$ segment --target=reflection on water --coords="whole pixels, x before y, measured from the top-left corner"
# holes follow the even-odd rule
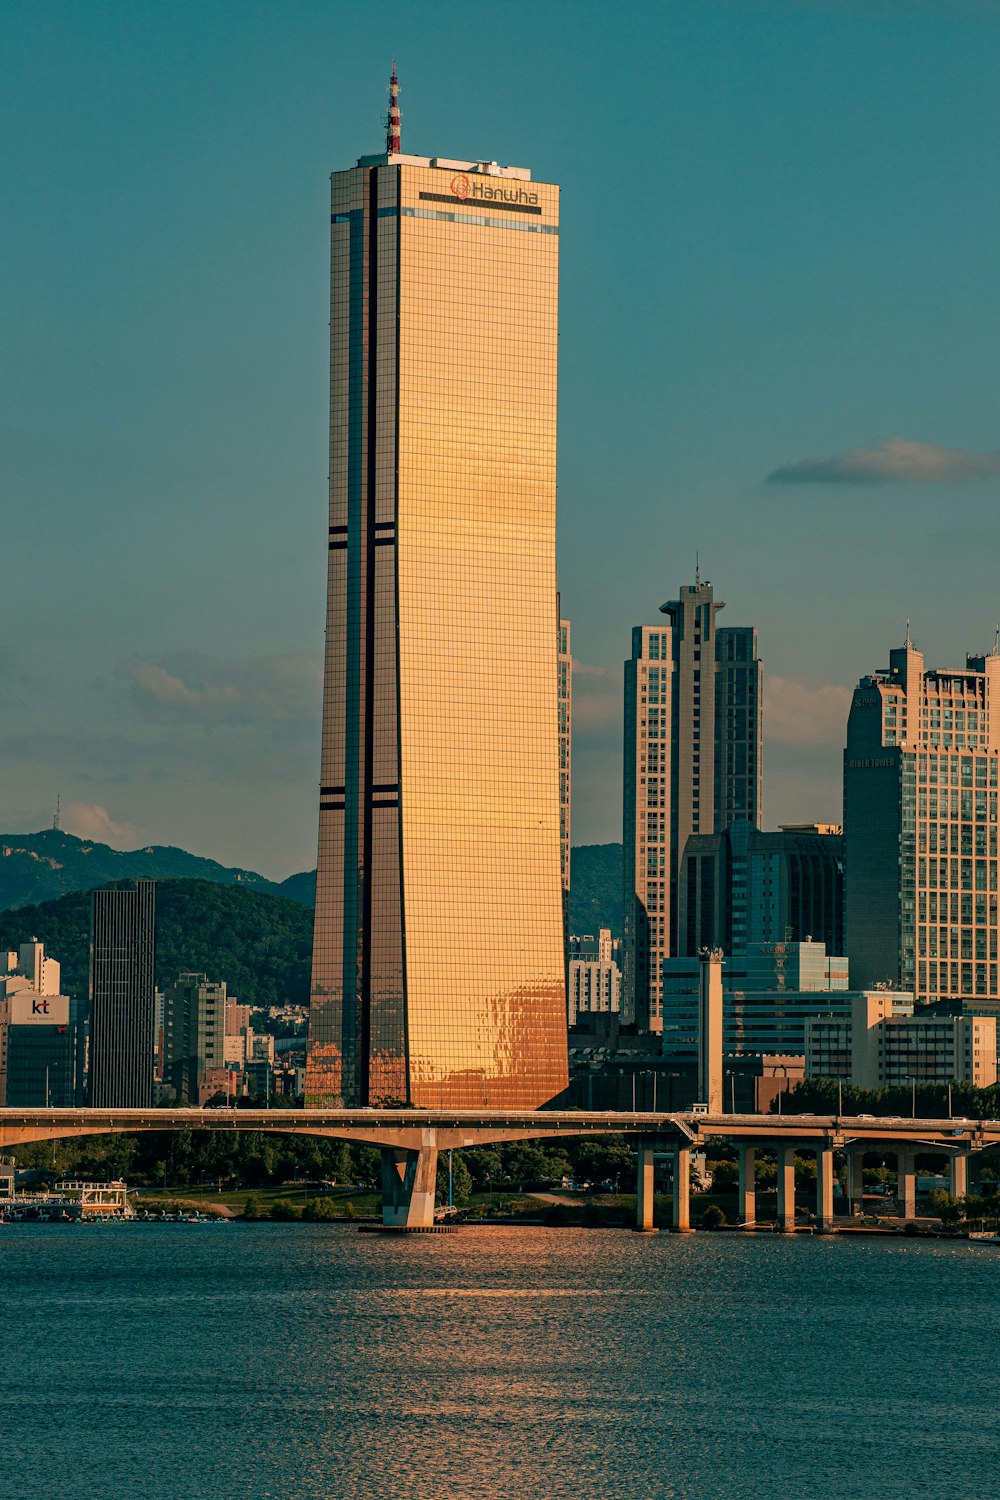
[[[992,1495],[1000,1465],[991,1365],[1000,1325],[1000,1257],[984,1247],[724,1236],[644,1237],[609,1231],[523,1229],[388,1240],[328,1226],[7,1226],[0,1241],[0,1343],[5,1397],[0,1439],[0,1496],[177,1500],[238,1495],[254,1500],[577,1500],[734,1500],[759,1495],[817,1500]]]

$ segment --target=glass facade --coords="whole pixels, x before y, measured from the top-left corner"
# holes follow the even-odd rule
[[[334,174],[332,195],[330,558],[317,898],[306,1100],[314,1106],[404,1103],[427,1107],[536,1107],[562,1090],[567,1072],[562,928],[555,526],[558,188],[490,170],[393,156]]]

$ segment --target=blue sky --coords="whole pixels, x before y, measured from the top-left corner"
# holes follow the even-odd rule
[[[673,0],[658,5],[573,3],[381,6],[230,0],[6,3],[2,114],[5,161],[2,316],[4,581],[0,643],[0,824],[5,832],[43,826],[60,791],[70,829],[120,844],[171,843],[280,876],[314,862],[325,519],[329,172],[380,146],[389,60],[399,61],[405,149],[513,162],[563,186],[559,577],[577,659],[575,842],[619,837],[621,665],[630,631],[692,576],[695,551],[727,604],[726,623],[758,625],[766,675],[765,822],[840,816],[840,753],[850,685],[902,637],[906,616],[933,665],[991,646],[1000,603],[995,577],[1000,529],[1000,280],[996,273],[1000,217],[1000,5],[983,3]]]

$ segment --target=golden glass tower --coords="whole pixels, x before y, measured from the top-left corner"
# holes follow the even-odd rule
[[[308,1104],[358,1106],[399,1102],[425,1107],[537,1107],[566,1087],[567,1065],[560,870],[560,802],[555,545],[558,225],[559,190],[520,169],[405,155],[396,148],[332,177],[330,554],[317,897],[307,1078]]]

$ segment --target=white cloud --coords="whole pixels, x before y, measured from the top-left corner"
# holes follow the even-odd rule
[[[847,720],[853,691],[845,685],[827,683],[811,684],[807,680],[767,674],[764,685],[764,722],[765,756],[767,743],[802,745],[829,745],[840,749],[846,741]]]
[[[129,663],[128,672],[132,696],[145,717],[159,723],[199,725],[256,725],[299,722],[310,727],[319,720],[322,697],[322,665],[319,656],[309,651],[227,661],[196,653],[179,653],[153,661]]]
[[[766,477],[768,483],[795,484],[823,483],[861,485],[910,482],[946,484],[984,478],[1000,474],[1000,452],[976,453],[894,438],[873,449],[851,451],[839,457],[807,459],[779,467]]]
[[[112,819],[106,808],[99,804],[72,803],[63,805],[61,812],[61,824],[65,830],[83,839],[104,843],[116,848],[133,849],[142,842],[139,831],[132,825]]]
[[[623,708],[623,675],[620,667],[615,669],[583,663],[574,658],[572,687],[573,699],[572,705],[574,734],[599,734],[614,726],[620,738]]]

